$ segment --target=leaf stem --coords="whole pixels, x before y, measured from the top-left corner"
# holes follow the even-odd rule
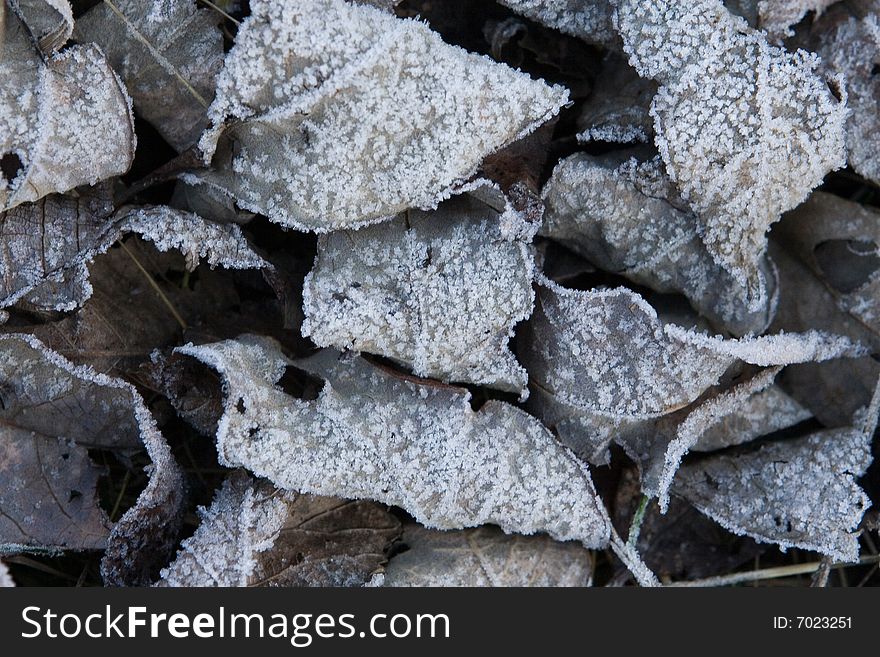
[[[124,242],[117,240],[117,242],[129,256],[167,307],[183,330],[187,330],[188,327],[185,321],[168,298],[155,281]]]

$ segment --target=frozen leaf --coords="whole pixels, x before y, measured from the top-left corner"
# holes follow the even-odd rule
[[[849,165],[859,174],[871,180],[876,184],[880,184],[880,101],[880,77],[877,73],[880,62],[880,5],[875,4],[872,12],[861,17],[831,12],[827,19],[816,24],[811,44],[821,56],[825,67],[832,73],[845,77],[850,114],[848,119],[846,141]]]
[[[194,213],[203,217],[209,217],[212,221],[220,223],[236,223],[241,225],[246,224],[254,218],[254,213],[239,209],[235,204],[233,199],[214,188],[203,185],[191,185],[178,180],[169,205],[173,208]]]
[[[153,559],[162,559],[177,530],[183,492],[180,472],[142,399],[131,384],[96,373],[93,369],[74,365],[28,335],[0,335],[0,386],[3,396],[0,430],[2,457],[0,463],[2,486],[0,536],[3,551],[107,548],[105,563],[120,551],[120,542],[125,542],[124,558],[118,566],[118,573],[131,572]],[[129,452],[144,444],[153,462],[149,484],[136,503],[112,529],[104,512],[97,506],[96,487],[99,472],[88,456],[88,449],[95,448]],[[134,526],[138,530],[135,538],[125,539]]]
[[[790,28],[795,25],[810,12],[814,12],[818,17],[827,8],[839,0],[760,0],[758,4],[759,26],[773,36],[790,36],[794,33]]]
[[[44,55],[50,56],[59,49],[71,36],[74,26],[72,9],[68,0],[15,0],[6,4],[12,13],[16,13],[27,26],[33,38],[37,43]]]
[[[161,206],[122,209],[112,216],[109,196],[101,192],[88,192],[81,195],[50,196],[32,204],[24,204],[4,213],[0,230],[0,307],[9,306],[24,298],[35,307],[59,310],[71,310],[83,304],[92,294],[92,287],[88,280],[88,264],[97,256],[105,252],[124,234],[135,233],[153,242],[159,250],[177,249],[185,255],[188,268],[194,269],[201,256],[211,264],[233,269],[261,268],[270,266],[253,252],[237,225],[210,223],[196,215]]]
[[[651,106],[657,145],[668,172],[701,220],[703,240],[716,261],[748,289],[755,306],[764,301],[757,268],[766,249],[765,232],[781,213],[798,205],[829,171],[844,165],[846,106],[818,73],[819,57],[803,50],[792,53],[768,44],[763,33],[749,28],[742,19],[731,14],[719,0],[699,0],[692,2],[617,0],[617,25],[632,65],[643,75],[662,84]]]
[[[320,232],[378,222],[411,207],[432,209],[474,173],[483,158],[529,132],[556,114],[567,101],[566,92],[487,59],[448,45],[419,21],[399,19],[378,9],[334,0],[288,3],[254,0],[218,78],[217,97],[208,112],[212,125],[199,142],[206,160],[213,162],[214,170],[185,178],[215,186],[234,197],[239,205],[288,226]]]
[[[104,50],[111,64],[125,82],[136,110],[155,127],[166,141],[179,151],[193,145],[207,126],[207,108],[213,99],[215,79],[223,63],[223,39],[216,25],[219,14],[209,9],[197,9],[194,0],[115,0],[98,4],[77,21],[75,35],[79,40],[95,42]]]
[[[606,55],[592,91],[582,108],[578,118],[579,142],[653,143],[653,121],[650,115],[650,104],[657,91],[657,84],[653,81],[640,77],[634,68],[629,65],[625,57],[615,51]]]
[[[764,301],[756,311],[750,311],[747,289],[716,262],[701,240],[699,219],[680,197],[658,158],[642,161],[626,154],[595,157],[578,153],[558,164],[542,193],[546,206],[541,234],[559,241],[577,252],[597,266],[660,292],[678,292],[684,294],[695,308],[715,326],[737,335],[763,332],[770,323],[775,282],[771,267],[762,259],[759,272]]]
[[[873,354],[880,352],[880,336],[850,314],[841,310],[829,287],[821,283],[807,266],[783,249],[775,239],[771,241],[771,255],[779,270],[779,308],[770,331],[800,331],[811,328],[846,336],[869,347]],[[854,413],[869,402],[875,383],[880,377],[880,363],[869,356],[859,358],[788,366],[780,378],[780,382],[788,393],[811,411],[823,425],[831,427],[847,426]],[[785,218],[780,226],[781,229],[789,219]]]
[[[871,463],[871,445],[880,404],[880,384],[869,407],[857,414],[852,427],[822,431],[799,439],[766,444],[751,453],[714,456],[681,468],[674,484],[674,490],[730,531],[751,536],[760,542],[777,543],[781,548],[796,547],[820,552],[838,560],[853,561],[858,558],[858,539],[855,531],[870,501],[855,481]]]
[[[453,587],[590,586],[592,579],[592,559],[590,553],[577,543],[561,543],[544,536],[509,535],[494,527],[480,527],[473,529],[445,532],[429,530],[414,524],[405,527],[402,541],[409,549],[391,559],[385,571],[382,585],[396,587],[426,587],[449,586]]]
[[[516,324],[531,314],[533,302],[533,257],[526,242],[504,237],[500,213],[473,197],[464,194],[445,202],[434,212],[407,211],[390,222],[353,231],[339,231],[319,238],[316,264],[304,283],[304,322],[302,332],[322,348],[328,346],[380,354],[412,368],[416,375],[490,386],[521,394],[526,391],[527,374],[506,346]]]
[[[195,534],[184,541],[175,561],[162,571],[159,586],[360,586],[384,564],[386,550],[400,533],[400,522],[375,503],[314,496],[279,490],[267,482],[255,479],[241,471],[226,479],[209,509],[199,509],[201,523]]]
[[[15,583],[11,575],[8,570],[7,566],[0,560],[0,588],[7,587],[14,587]]]
[[[616,43],[617,38],[612,27],[612,9],[609,0],[498,0],[503,4],[520,14],[547,26],[598,45],[609,46]]]
[[[658,452],[666,453],[666,442],[642,444],[646,435],[654,436],[652,421],[685,408],[718,382],[727,369],[741,361],[762,366],[782,365],[864,355],[865,349],[845,337],[814,331],[725,340],[661,321],[652,307],[637,294],[625,288],[584,292],[565,289],[542,277],[536,300],[536,310],[522,335],[521,356],[530,374],[530,408],[558,433],[562,441],[591,463],[605,463],[608,445],[613,439],[631,446],[637,460],[655,463]],[[652,494],[660,489],[647,485]]]
[[[40,199],[50,193],[67,191],[84,184],[94,184],[100,180],[124,173],[134,159],[135,135],[129,99],[124,86],[111,68],[100,48],[93,44],[74,46],[48,56],[37,50],[29,38],[33,30],[22,22],[14,12],[7,12],[0,36],[0,79],[3,83],[0,95],[0,155],[3,161],[3,174],[0,178],[0,211]]]
[[[316,400],[306,401],[288,396],[275,385],[290,363],[271,340],[248,337],[235,341],[178,348],[178,352],[195,357],[218,370],[225,380],[225,410],[216,436],[221,463],[244,467],[288,490],[355,499],[371,499],[403,507],[425,526],[450,529],[494,523],[506,531],[528,534],[543,531],[560,540],[579,540],[588,548],[607,545],[611,526],[593,487],[588,470],[535,419],[511,405],[491,400],[476,413],[469,407],[470,394],[457,388],[392,375],[356,357],[327,350],[294,365],[327,381]]]

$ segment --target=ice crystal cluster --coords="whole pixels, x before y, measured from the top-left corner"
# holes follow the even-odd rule
[[[880,77],[880,4],[875,0],[506,0],[466,3],[413,0],[293,0],[205,3],[188,0],[0,0],[0,557],[0,585],[26,585],[65,566],[62,553],[93,561],[72,575],[107,585],[210,586],[568,586],[693,580],[747,566],[756,555],[784,564],[789,547],[815,552],[818,559],[854,562],[876,539],[877,469],[870,469],[880,406]]]

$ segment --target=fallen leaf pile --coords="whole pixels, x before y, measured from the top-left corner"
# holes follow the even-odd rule
[[[58,583],[122,586],[647,586],[724,575],[755,562],[877,563],[880,471],[872,465],[880,407],[880,3],[875,0],[447,0],[1,0],[0,22],[0,586]]]

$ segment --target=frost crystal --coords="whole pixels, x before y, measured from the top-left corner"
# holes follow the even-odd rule
[[[617,0],[616,22],[632,65],[643,75],[662,83],[650,109],[655,123],[655,141],[670,175],[703,223],[703,239],[713,258],[749,289],[757,305],[762,299],[757,267],[766,248],[765,232],[781,213],[799,204],[827,173],[845,163],[846,103],[837,99],[827,83],[816,73],[819,57],[804,51],[791,53],[768,44],[763,33],[750,29],[744,20],[729,13],[720,0],[671,1]]]
[[[399,522],[387,512],[370,502],[351,502],[281,491],[267,482],[258,480],[238,471],[229,477],[217,493],[209,509],[199,508],[201,523],[194,535],[184,541],[175,561],[161,572],[160,586],[357,586],[365,583],[385,559],[384,553],[390,541],[400,534]]]
[[[475,171],[481,159],[527,133],[557,113],[567,101],[567,91],[532,79],[505,66],[444,43],[439,36],[417,21],[398,19],[381,10],[334,0],[280,3],[254,0],[218,79],[217,97],[208,112],[212,125],[199,142],[205,157],[216,169],[190,178],[218,187],[236,198],[240,205],[286,225],[321,232],[379,221],[412,207],[432,209]]]
[[[5,587],[14,587],[15,583],[10,574],[6,565],[0,560],[0,588]]]
[[[418,382],[377,369],[359,358],[328,350],[294,364],[327,381],[316,401],[305,401],[288,396],[275,385],[289,364],[271,339],[245,338],[208,345],[179,347],[178,352],[195,357],[218,370],[225,380],[225,410],[218,427],[217,442],[221,462],[231,466],[243,466],[285,489],[357,499],[367,498],[402,507],[427,527],[454,529],[494,523],[506,531],[527,534],[546,532],[558,540],[578,540],[588,547],[607,546],[611,524],[594,490],[588,470],[535,419],[511,405],[491,400],[476,413],[470,408],[468,392],[442,385]]]
[[[609,0],[499,0],[501,4],[509,7],[520,14],[550,27],[599,45],[608,46],[617,43],[612,24],[612,10]]]
[[[679,292],[684,294],[698,311],[719,328],[724,328],[737,335],[763,332],[771,321],[774,280],[771,268],[763,260],[759,272],[761,288],[771,288],[762,294],[763,302],[759,310],[750,313],[747,289],[717,264],[699,237],[699,220],[680,197],[658,158],[640,162],[636,157],[614,156],[594,157],[578,153],[562,161],[555,169],[542,194],[546,207],[541,234],[558,240],[604,270],[616,273],[660,292]]]
[[[489,586],[493,587],[516,586],[590,586],[592,577],[591,555],[578,543],[560,543],[545,536],[529,536],[509,535],[493,527],[481,527],[474,529],[442,532],[429,530],[415,524],[406,526],[402,539],[409,549],[391,560],[384,575],[383,585],[394,587],[433,587],[440,586],[463,587]]]
[[[871,462],[871,445],[880,404],[880,384],[870,406],[857,415],[854,427],[822,431],[797,440],[768,444],[751,453],[737,456],[721,455],[682,467],[674,483],[674,492],[683,496],[703,512],[733,532],[748,535],[761,542],[776,543],[783,548],[796,547],[821,552],[841,561],[855,561],[858,556],[858,539],[855,531],[870,501],[855,480],[865,472]]]
[[[491,386],[521,394],[526,392],[527,374],[506,346],[516,324],[531,314],[533,303],[533,257],[526,242],[504,238],[499,212],[471,196],[463,195],[445,202],[434,212],[407,211],[391,222],[358,230],[334,232],[319,239],[316,265],[305,281],[303,333],[317,344],[380,354],[410,366],[417,375]]]
[[[78,40],[95,42],[104,50],[109,61],[125,82],[138,113],[155,126],[165,140],[179,151],[193,145],[207,126],[207,107],[213,98],[215,78],[222,65],[223,57],[222,35],[215,25],[219,14],[208,9],[197,9],[194,0],[113,0],[113,9],[106,3],[99,4],[77,21],[75,35]]]
[[[808,12],[815,12],[818,17],[827,8],[839,0],[760,0],[758,3],[759,25],[771,35],[784,36],[790,36],[794,33],[790,28],[804,18]]]

